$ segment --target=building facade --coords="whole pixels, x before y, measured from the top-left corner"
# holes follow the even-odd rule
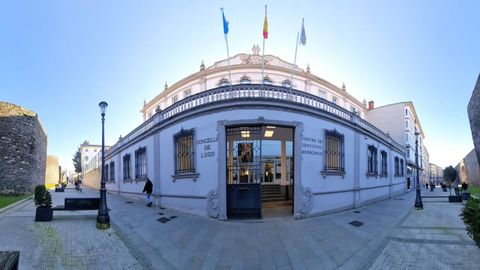
[[[415,108],[412,102],[400,102],[375,108],[371,102],[368,112],[366,112],[368,121],[390,135],[395,140],[403,145],[406,153],[406,158],[407,172],[406,177],[407,189],[415,188],[416,170],[420,170],[419,175],[420,176],[419,183],[422,184],[427,174],[423,172],[428,170],[427,168],[429,163],[428,158],[428,153],[424,144],[423,143],[425,136],[421,126],[419,118],[416,113]],[[416,150],[416,139],[415,132],[418,131],[418,167],[417,169],[415,156]]]
[[[264,77],[261,76],[261,57],[255,51],[252,55],[240,54],[230,58],[232,83],[229,79],[227,60],[222,60],[207,68],[202,64],[199,71],[166,88],[143,107],[144,122],[109,149],[104,170],[108,190],[124,194],[141,195],[146,178],[150,178],[154,185],[154,204],[223,220],[236,217],[262,217],[269,208],[286,207],[297,218],[354,208],[391,197],[405,192],[405,151],[402,145],[364,119],[366,110],[363,104],[349,94],[344,87],[338,87],[316,76],[274,56],[266,56]]]
[[[439,185],[444,181],[443,174],[443,168],[435,164],[431,163],[430,164],[430,181],[434,183],[435,185]]]

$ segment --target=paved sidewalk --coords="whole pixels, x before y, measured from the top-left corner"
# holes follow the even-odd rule
[[[107,195],[112,225],[111,229],[104,231],[95,228],[96,211],[55,212],[53,222],[37,223],[33,222],[35,209],[32,199],[0,214],[0,250],[21,250],[20,269],[370,269],[480,269],[480,250],[466,234],[465,227],[459,217],[462,204],[448,204],[445,197],[433,202],[424,202],[425,209],[421,211],[412,210],[416,193],[411,192],[396,198],[362,208],[330,215],[298,220],[289,217],[259,220],[225,222],[156,207],[146,208],[143,201],[113,194]],[[98,197],[98,191],[85,189],[82,193],[71,190],[61,193],[52,192],[54,204],[63,204],[63,198],[76,196]],[[360,227],[350,225],[353,221],[362,222]],[[448,195],[436,189],[432,194]]]
[[[129,199],[109,193],[109,206],[112,210],[110,214],[116,229],[122,233],[122,237],[128,246],[140,254],[148,269],[336,269],[363,269],[377,257],[386,243],[388,234],[409,214],[413,204],[413,194],[409,193],[394,200],[387,200],[374,205],[342,213],[299,220],[289,218],[249,221],[231,221],[225,222],[178,212],[168,209],[151,208],[145,207],[143,201]],[[359,221],[364,224],[356,228],[349,223],[353,221]],[[169,219],[165,224],[156,220],[163,217]]]
[[[459,216],[464,205],[457,203],[448,203],[448,198],[449,192],[443,192],[438,188],[433,192],[421,191],[426,195],[439,195],[446,196],[445,198],[429,199],[423,200],[424,204],[424,210],[412,210],[408,217],[396,228],[388,235],[388,243],[379,256],[372,265],[370,269],[464,269],[480,269],[480,250],[470,238],[465,231],[465,225]]]
[[[102,231],[96,229],[96,219],[97,211],[81,211],[73,212],[69,211],[55,212],[53,222],[34,222],[35,210],[33,199],[30,199],[20,204],[15,206],[0,214],[0,250],[20,250],[20,256],[19,269],[107,269],[142,269],[138,262],[113,229]],[[63,197],[77,197],[87,195],[71,190],[61,193],[51,191],[53,204],[63,204]]]

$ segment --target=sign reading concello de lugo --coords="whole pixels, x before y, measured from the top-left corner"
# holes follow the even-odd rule
[[[216,153],[215,152],[211,147],[212,143],[217,142],[217,138],[213,137],[209,137],[211,138],[200,139],[196,141],[196,144],[199,148],[200,146],[201,155],[200,157],[203,158],[207,158],[214,157]],[[201,146],[202,144],[203,146],[202,148]]]

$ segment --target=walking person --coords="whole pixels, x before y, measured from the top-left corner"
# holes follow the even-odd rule
[[[147,182],[146,182],[142,193],[145,193],[146,191],[146,200],[147,204],[146,205],[147,207],[151,207],[152,205],[152,201],[151,196],[153,188],[153,183],[149,180],[151,179],[147,178]]]

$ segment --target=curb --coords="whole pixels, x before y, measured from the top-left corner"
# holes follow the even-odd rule
[[[21,204],[33,198],[33,195],[30,196],[14,203],[2,208],[0,208],[0,214],[2,214],[7,211],[14,207],[16,207],[16,206]]]

